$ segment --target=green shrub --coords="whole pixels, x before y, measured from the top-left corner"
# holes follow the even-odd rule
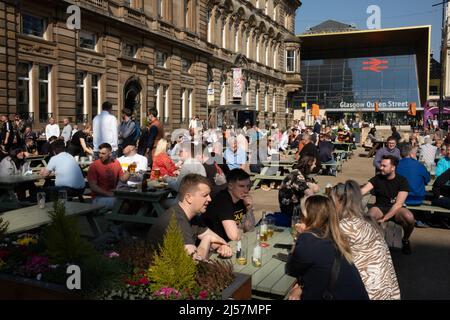
[[[196,266],[195,263],[185,250],[183,237],[176,221],[175,215],[173,214],[169,225],[165,235],[163,245],[155,255],[153,265],[149,268],[148,275],[150,282],[150,290],[153,292],[165,287],[172,288],[181,291],[189,290],[195,287]]]
[[[83,260],[83,258],[94,255],[96,251],[93,246],[86,241],[81,239],[78,228],[78,225],[74,217],[66,216],[64,202],[56,201],[54,205],[54,210],[48,213],[52,220],[51,224],[45,228],[43,235],[43,241],[47,249],[47,253],[55,263],[61,264],[72,263],[78,263]]]

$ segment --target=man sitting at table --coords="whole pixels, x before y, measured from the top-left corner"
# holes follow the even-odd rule
[[[128,171],[123,171],[119,161],[112,158],[112,148],[110,144],[106,143],[99,144],[99,159],[94,161],[89,168],[87,177],[90,188],[92,192],[93,203],[103,205],[108,209],[112,209],[115,201],[114,195],[114,191],[116,188],[119,181],[126,182],[130,176]]]
[[[148,159],[141,155],[137,154],[136,145],[130,140],[124,140],[122,147],[123,156],[121,156],[118,160],[121,166],[123,171],[126,171],[131,164],[136,164],[135,172],[139,174],[134,176],[135,179],[132,178],[127,182],[129,186],[135,184],[138,182],[142,181],[143,175],[147,170],[148,166]]]
[[[56,193],[61,190],[66,190],[69,198],[79,196],[84,193],[85,185],[85,181],[80,167],[73,156],[66,152],[65,144],[64,140],[58,140],[53,143],[53,150],[55,154],[50,160],[46,168],[41,169],[40,175],[44,177],[48,176],[53,172],[55,175],[54,187],[50,185],[50,179],[48,184],[44,185],[46,191],[51,194]]]
[[[244,232],[252,230],[255,225],[255,220],[253,212],[253,201],[249,192],[251,184],[250,177],[247,172],[241,169],[232,169],[227,177],[228,183],[228,188],[218,193],[214,198],[208,207],[206,213],[202,217],[206,225],[212,230],[227,241],[234,241],[239,239],[239,226],[243,227]]]
[[[26,172],[30,171],[30,162],[25,161],[28,155],[24,147],[17,147],[9,149],[9,156],[5,157],[0,163],[0,177],[11,176],[22,176]],[[29,190],[29,201],[36,202],[36,193],[37,189],[33,181],[27,181],[19,184],[15,189],[17,196],[20,201],[26,200],[26,191]]]
[[[148,238],[153,248],[157,249],[162,245],[165,233],[174,214],[183,236],[185,249],[190,256],[197,260],[201,260],[208,259],[209,255],[210,249],[216,250],[218,254],[224,257],[231,257],[232,253],[231,249],[224,239],[219,236],[210,229],[202,225],[198,215],[204,214],[211,199],[209,195],[211,190],[208,179],[198,174],[188,174],[182,179],[179,190],[179,202],[174,206],[168,209],[165,213],[158,217],[148,233]]]

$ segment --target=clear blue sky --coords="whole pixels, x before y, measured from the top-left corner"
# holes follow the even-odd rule
[[[367,29],[366,21],[369,16],[366,12],[368,5],[378,5],[381,10],[381,28],[388,28],[423,25],[432,25],[432,30],[431,49],[434,54],[434,58],[439,61],[440,57],[442,6],[432,7],[433,4],[440,3],[444,0],[339,0],[302,0],[302,5],[298,10],[296,16],[296,34],[302,33],[309,28],[329,19],[350,24],[354,23],[358,29]]]

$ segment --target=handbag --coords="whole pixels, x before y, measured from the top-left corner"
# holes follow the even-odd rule
[[[340,266],[342,257],[338,250],[336,250],[336,254],[331,270],[331,272],[328,284],[325,290],[322,295],[322,299],[325,300],[333,300],[335,299],[334,294],[336,287],[336,283],[340,270]]]

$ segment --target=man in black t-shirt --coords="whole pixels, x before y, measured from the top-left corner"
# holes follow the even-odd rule
[[[395,173],[399,160],[391,155],[383,155],[380,166],[380,173],[369,180],[369,181],[361,190],[363,195],[373,190],[376,197],[376,201],[374,206],[369,209],[369,214],[372,218],[380,223],[385,222],[391,219],[403,226],[404,234],[402,241],[402,252],[406,254],[411,254],[409,238],[414,229],[415,221],[414,215],[407,209],[403,206],[408,195],[409,189],[407,179]]]
[[[232,254],[231,248],[226,241],[211,230],[203,225],[199,219],[198,214],[204,214],[211,199],[209,195],[211,190],[209,183],[206,177],[196,174],[188,174],[182,180],[180,186],[178,195],[180,200],[176,205],[170,208],[163,214],[159,216],[149,231],[148,238],[154,249],[158,249],[163,243],[164,237],[173,215],[175,215],[178,225],[182,233],[184,242],[185,249],[190,256],[197,260],[203,260],[209,257],[210,248],[216,250],[219,255],[223,257],[230,257]]]
[[[243,227],[244,232],[252,230],[255,224],[255,219],[253,213],[253,202],[249,192],[251,183],[249,175],[242,169],[232,169],[227,177],[228,184],[228,188],[218,193],[211,202],[202,218],[206,225],[212,230],[227,241],[235,241],[239,239],[240,234],[239,227]]]

